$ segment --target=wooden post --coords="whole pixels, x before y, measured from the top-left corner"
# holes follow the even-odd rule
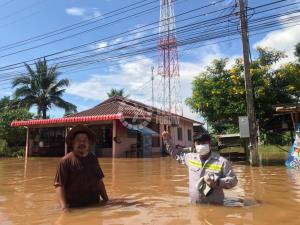
[[[28,156],[29,146],[29,131],[30,133],[29,127],[27,127],[26,138],[26,145],[25,154],[25,158],[26,160]]]
[[[113,133],[112,138],[113,136],[112,143],[112,157],[114,158],[116,155],[116,142],[114,141],[114,137],[116,137],[116,120],[113,120]]]
[[[249,144],[249,150],[250,156],[249,160],[251,165],[254,166],[259,166],[260,162],[259,158],[257,140],[257,129],[255,113],[254,104],[254,96],[251,77],[250,74],[249,48],[248,31],[246,14],[245,9],[244,0],[239,0],[240,13],[241,29],[242,34],[243,54],[244,61],[245,81],[246,98],[247,106],[247,111],[249,122],[250,137]]]
[[[292,123],[294,130],[296,129],[296,123],[294,117],[293,112],[290,113],[291,117]]]
[[[68,127],[66,127],[65,134],[65,156],[68,152],[68,147],[66,141],[66,139],[68,131]]]

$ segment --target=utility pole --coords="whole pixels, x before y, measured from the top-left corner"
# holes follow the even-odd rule
[[[250,73],[249,49],[249,47],[248,30],[244,0],[239,0],[240,15],[241,29],[242,36],[243,52],[244,61],[245,83],[246,96],[247,108],[247,113],[249,121],[249,125],[250,137],[248,149],[249,151],[249,160],[251,165],[254,166],[259,166],[260,164],[259,156],[258,152],[257,135],[257,130],[255,113],[254,102],[254,96],[252,83]]]
[[[154,66],[152,66],[151,69],[152,73],[151,77],[152,85],[152,107],[154,107],[154,83],[153,85],[154,81]]]

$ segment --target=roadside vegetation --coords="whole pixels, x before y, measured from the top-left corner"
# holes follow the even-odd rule
[[[27,70],[27,74],[15,78],[12,82],[12,88],[14,88],[14,93],[12,97],[4,96],[0,101],[0,156],[10,157],[11,156],[24,156],[26,141],[26,129],[21,127],[19,128],[12,128],[10,125],[12,121],[17,120],[44,119],[48,118],[48,112],[51,107],[55,106],[65,110],[65,116],[77,112],[77,107],[71,103],[64,100],[62,97],[69,84],[69,79],[59,79],[60,74],[56,65],[49,67],[45,57],[43,60],[39,60],[34,64],[35,68],[25,64]],[[31,112],[32,109],[36,109],[36,114]]]

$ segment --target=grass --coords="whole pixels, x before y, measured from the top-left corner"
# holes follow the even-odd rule
[[[290,146],[284,146],[266,145],[259,145],[258,150],[259,150],[259,154],[263,165],[284,165],[285,160],[287,159]],[[222,148],[221,153],[235,152],[241,153],[244,153],[244,149],[241,147],[229,147],[227,148],[223,149]]]

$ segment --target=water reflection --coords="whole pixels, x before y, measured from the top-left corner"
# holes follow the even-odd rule
[[[109,204],[81,209],[72,209],[68,214],[62,214],[59,209],[52,184],[58,158],[28,158],[27,162],[20,159],[0,159],[0,224],[9,225],[22,224],[56,224],[60,225],[93,224],[177,224],[277,224],[288,220],[290,224],[299,224],[300,182],[300,171],[290,170],[283,167],[269,167],[251,168],[245,165],[233,165],[239,179],[239,185],[232,190],[226,191],[225,207],[209,205],[190,205],[188,198],[188,180],[186,168],[173,160],[168,158],[138,159],[99,159],[101,165],[105,174],[105,182],[109,195],[112,200]]]
[[[291,191],[293,192],[294,196],[294,201],[300,203],[300,170],[292,169],[287,169],[288,178],[289,178],[291,185]]]

